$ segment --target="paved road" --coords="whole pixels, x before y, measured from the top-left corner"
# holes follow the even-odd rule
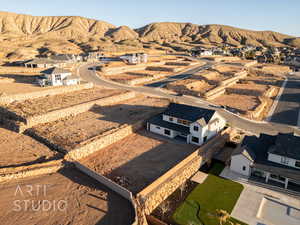
[[[300,77],[298,76],[294,76],[290,75],[289,77],[288,75],[288,80],[282,94],[280,98],[273,114],[270,121],[272,122],[284,124],[294,126],[298,126],[300,125],[298,121],[299,120],[300,100]]]
[[[225,110],[212,105],[208,102],[202,99],[190,96],[177,96],[173,95],[162,89],[158,88],[149,87],[141,86],[131,86],[110,81],[106,80],[101,77],[97,76],[93,70],[88,70],[89,67],[97,65],[95,64],[83,65],[85,66],[80,67],[79,72],[80,76],[85,80],[92,82],[96,85],[100,85],[105,87],[112,88],[134,91],[142,93],[146,95],[159,97],[171,99],[184,104],[188,104],[209,109],[214,109],[220,113],[233,127],[236,127],[249,132],[257,134],[261,133],[265,133],[273,135],[277,134],[279,132],[286,133],[290,132],[294,132],[300,135],[300,131],[295,127],[293,127],[282,124],[270,122],[258,122],[246,119]]]
[[[193,75],[195,73],[200,71],[205,70],[211,67],[214,64],[210,64],[208,63],[202,66],[197,67],[184,72],[177,75],[171,76],[165,79],[148,84],[144,85],[148,87],[153,87],[157,88],[157,87],[161,88],[165,86],[169,83],[173,82],[177,80],[181,80],[186,79]]]

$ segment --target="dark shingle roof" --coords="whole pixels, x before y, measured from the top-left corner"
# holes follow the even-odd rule
[[[246,146],[242,146],[237,148],[236,148],[234,152],[233,151],[232,155],[237,155],[241,154],[245,156],[248,159],[252,161],[254,161],[256,157],[255,153],[248,147]]]
[[[278,134],[277,136],[273,136],[265,134],[261,134],[260,137],[252,136],[246,136],[243,140],[241,144],[241,146],[247,147],[247,149],[251,149],[255,155],[255,159],[254,162],[253,167],[267,171],[273,173],[278,174],[291,179],[295,179],[299,180],[300,178],[300,169],[298,169],[280,164],[278,163],[272,162],[268,160],[268,153],[270,149],[270,147],[275,146],[276,143],[278,138],[279,137],[284,134]],[[286,145],[290,145],[290,143],[286,143]]]
[[[50,68],[41,72],[44,74],[56,74],[67,73],[71,73],[71,71],[66,69],[55,67],[51,67],[53,68]]]
[[[275,154],[287,157],[294,159],[300,160],[300,137],[296,136],[295,136],[291,133],[287,134],[278,134],[276,139],[275,146],[268,152]]]
[[[187,105],[174,103],[170,103],[170,104],[164,113],[166,115],[182,119],[187,120],[193,122],[197,121],[199,119],[204,118],[206,122],[207,123],[208,123],[215,112],[214,110],[210,110],[208,109],[191,106]]]
[[[163,114],[160,114],[153,117],[146,122],[150,122],[148,123],[153,124],[162,127],[167,128],[171,130],[177,131],[183,134],[188,135],[190,132],[188,127],[181,125],[176,124],[169,122],[163,120]]]

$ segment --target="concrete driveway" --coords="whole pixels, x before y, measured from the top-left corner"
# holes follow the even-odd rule
[[[239,175],[231,171],[226,167],[222,172],[220,176],[229,179],[233,180],[237,182],[240,181],[244,188],[231,214],[233,217],[251,225],[300,225],[300,200],[279,192],[267,189],[267,188],[255,186],[256,185],[247,183],[247,178]]]

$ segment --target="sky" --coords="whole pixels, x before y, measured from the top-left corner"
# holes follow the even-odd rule
[[[0,0],[1,6],[0,10],[4,11],[27,14],[38,16],[68,16],[73,15],[86,17],[105,21],[117,26],[126,25],[132,28],[137,28],[153,22],[190,22],[196,24],[220,24],[229,25],[241,28],[256,30],[271,30],[300,37],[300,0],[208,0],[105,0],[51,0],[47,1],[41,0]]]

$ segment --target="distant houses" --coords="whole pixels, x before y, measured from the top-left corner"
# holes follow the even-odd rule
[[[201,145],[208,140],[216,135],[225,127],[226,123],[225,119],[216,111],[182,104],[171,103],[166,110],[162,113],[152,118],[147,121],[147,129],[152,132],[161,135],[171,138],[179,139],[189,143],[197,145]]]
[[[125,62],[125,63],[134,65],[142,63],[147,63],[148,59],[148,55],[145,53],[135,53],[131,54],[127,54],[120,56],[120,59]]]

